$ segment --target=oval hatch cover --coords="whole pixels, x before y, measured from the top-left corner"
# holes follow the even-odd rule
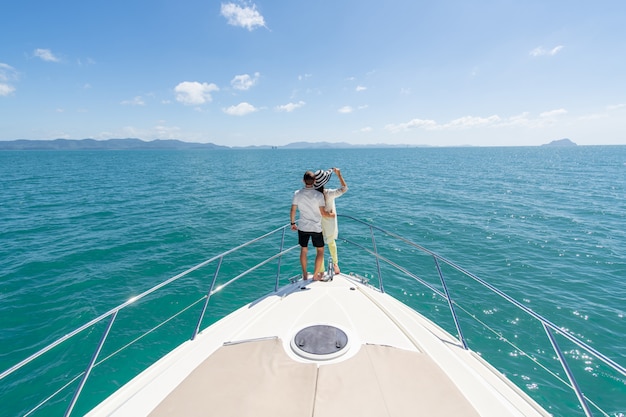
[[[292,346],[297,353],[303,353],[308,357],[313,354],[317,359],[321,359],[320,356],[329,356],[334,357],[348,345],[348,337],[344,331],[336,327],[328,325],[313,325],[300,330],[294,337],[292,341]]]

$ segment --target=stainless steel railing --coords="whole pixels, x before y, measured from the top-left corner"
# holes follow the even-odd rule
[[[384,293],[383,278],[381,274],[380,260],[401,271],[427,287],[447,301],[457,332],[457,336],[464,348],[468,350],[468,345],[463,335],[461,324],[458,318],[455,307],[456,303],[451,296],[439,263],[446,264],[504,299],[531,317],[540,322],[570,382],[570,387],[574,392],[586,416],[593,416],[587,400],[575,378],[573,373],[563,352],[553,334],[558,333],[579,347],[591,353],[601,361],[622,375],[626,377],[626,368],[600,352],[591,346],[532,310],[497,288],[451,261],[401,236],[351,216],[339,215],[341,217],[349,219],[369,228],[372,241],[372,249],[352,240],[343,238],[342,240],[356,246],[369,253],[375,257],[378,274],[379,289]],[[444,291],[441,291],[396,263],[378,253],[374,236],[374,230],[399,240],[420,251],[432,257]]]
[[[353,221],[359,226],[365,227],[370,233],[358,242],[341,236],[341,240],[357,247],[364,253],[374,256],[378,278],[378,290],[385,292],[381,261],[423,285],[447,301],[456,329],[458,339],[465,349],[469,348],[456,310],[461,307],[453,298],[448,288],[448,280],[443,274],[441,265],[445,264],[501,297],[531,317],[540,322],[570,382],[570,388],[574,391],[585,414],[591,416],[591,411],[586,398],[573,375],[566,358],[554,337],[555,332],[564,337],[579,347],[591,353],[608,366],[622,375],[626,377],[626,368],[519,302],[492,285],[449,260],[399,235],[350,216],[340,215],[340,217]],[[297,248],[297,245],[284,249],[285,235],[290,225],[286,225],[209,259],[179,274],[168,279],[88,322],[11,367],[0,374],[0,382],[22,368],[98,323],[106,323],[106,327],[84,371],[72,378],[68,377],[68,382],[28,411],[25,415],[30,415],[41,409],[75,381],[80,380],[63,415],[70,416],[94,367],[99,365],[98,358],[120,311],[144,298],[194,272],[211,264],[217,264],[213,276],[205,295],[179,311],[174,316],[199,302],[204,301],[192,332],[191,339],[195,338],[199,331],[208,308],[211,296],[261,267],[275,261],[277,265],[276,276],[273,283],[274,292],[279,288],[281,276],[281,261],[283,256]],[[376,232],[400,241],[433,258],[435,268],[441,283],[442,290],[432,285],[405,267],[380,254],[377,248]],[[221,266],[224,259],[246,247],[276,236],[280,237],[279,247],[276,252],[216,287]],[[368,237],[371,241],[369,245],[364,245]]]
[[[96,324],[108,320],[105,330],[84,371],[26,413],[27,416],[42,408],[51,401],[73,382],[80,378],[79,383],[63,416],[69,416],[72,412],[87,380],[96,364],[98,357],[108,337],[119,312],[147,296],[212,263],[218,263],[207,293],[203,298],[204,304],[195,326],[191,339],[195,338],[199,330],[211,296],[264,265],[277,259],[277,272],[273,290],[278,290],[280,275],[281,257],[298,247],[297,245],[284,249],[285,232],[291,225],[286,225],[211,258],[179,274],[168,279],[88,322],[67,334],[11,367],[0,374],[0,382],[4,379],[77,335],[91,328]],[[263,260],[216,288],[215,285],[223,259],[228,256],[246,247],[275,235],[280,234],[281,238],[278,252]]]

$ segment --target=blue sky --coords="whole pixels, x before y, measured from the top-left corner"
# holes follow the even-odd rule
[[[0,9],[0,139],[110,138],[173,139],[233,146],[282,145],[298,141],[376,144],[509,146],[538,145],[566,137],[581,145],[626,144],[626,1],[493,0],[477,1],[362,0],[270,1],[241,2],[184,0],[64,1],[25,0],[5,2]]]

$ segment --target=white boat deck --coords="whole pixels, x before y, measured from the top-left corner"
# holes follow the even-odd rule
[[[331,282],[307,282],[303,289],[301,282],[287,286],[279,294],[268,296],[239,310],[200,333],[195,340],[186,342],[123,387],[92,411],[88,416],[240,416],[271,417],[392,416],[545,416],[550,415],[474,353],[463,349],[459,342],[441,329],[396,300],[340,274]],[[297,332],[306,327],[319,324],[333,326],[346,333],[348,344],[335,357],[307,357],[292,347],[291,342]]]

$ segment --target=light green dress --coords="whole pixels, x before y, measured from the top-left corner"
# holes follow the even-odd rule
[[[325,242],[328,243],[337,239],[338,235],[338,227],[337,216],[333,217],[322,217],[322,230]],[[336,189],[324,189],[324,195],[326,203],[325,210],[328,213],[332,213],[337,214],[336,210],[335,199],[341,196],[348,190],[347,186]]]

